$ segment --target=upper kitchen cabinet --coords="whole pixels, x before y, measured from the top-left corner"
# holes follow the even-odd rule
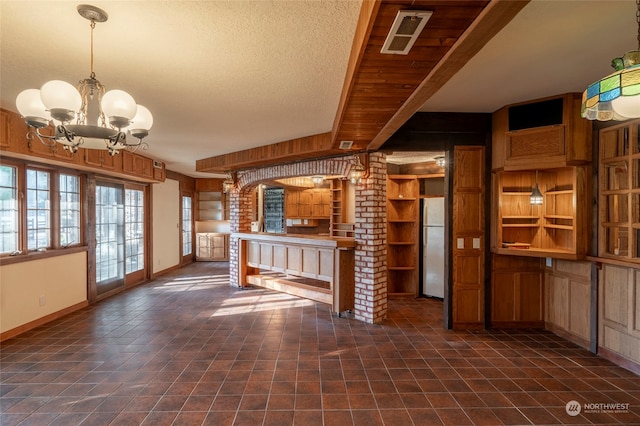
[[[581,118],[581,94],[571,93],[558,96],[506,106],[493,114],[493,134],[492,169],[509,171],[554,168],[578,165],[590,162],[592,157],[591,121]]]

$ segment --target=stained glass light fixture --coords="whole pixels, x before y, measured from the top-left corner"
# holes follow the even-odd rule
[[[611,65],[616,71],[590,85],[583,94],[581,113],[582,117],[587,119],[604,121],[613,120],[623,120],[640,117],[640,0],[636,0],[636,18],[638,25],[638,50],[629,51],[621,57],[613,59]]]

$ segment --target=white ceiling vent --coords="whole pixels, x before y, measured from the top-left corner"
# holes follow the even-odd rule
[[[339,148],[345,150],[351,149],[353,144],[353,141],[350,141],[344,140],[340,142]]]
[[[422,11],[400,10],[397,15],[381,50],[381,53],[388,54],[394,54],[407,55],[432,14],[432,11]]]

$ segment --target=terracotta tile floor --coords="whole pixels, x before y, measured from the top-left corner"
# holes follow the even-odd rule
[[[197,263],[160,279],[111,298],[1,344],[0,425],[228,425],[315,425],[560,424],[640,424],[640,377],[547,332],[527,330],[511,331],[455,332],[442,329],[442,303],[434,300],[390,300],[388,321],[378,326],[331,315],[327,306],[261,289],[240,290],[229,287],[226,264]],[[572,400],[582,403],[629,403],[625,412],[591,412],[569,417],[565,406]]]

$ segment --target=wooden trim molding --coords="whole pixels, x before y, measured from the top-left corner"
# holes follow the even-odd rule
[[[88,306],[89,304],[87,300],[84,301],[40,318],[7,331],[0,333],[0,342],[10,339],[35,328],[82,309]]]

